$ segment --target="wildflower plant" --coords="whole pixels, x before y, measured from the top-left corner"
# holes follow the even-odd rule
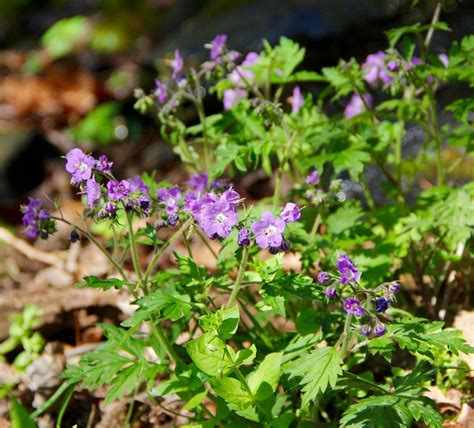
[[[130,295],[135,312],[118,326],[101,324],[107,341],[66,369],[63,389],[107,387],[106,402],[143,393],[153,403],[159,403],[165,395],[176,394],[182,401],[181,415],[189,419],[189,426],[294,426],[298,424],[356,426],[410,426],[416,421],[431,427],[442,427],[443,417],[423,391],[441,375],[439,361],[472,351],[455,329],[445,328],[433,299],[448,284],[451,270],[465,276],[465,249],[471,243],[473,186],[450,187],[449,169],[442,159],[441,146],[444,140],[468,154],[472,149],[472,98],[457,100],[446,107],[457,122],[439,127],[435,94],[439,87],[452,81],[471,84],[474,48],[472,35],[453,45],[450,52],[432,56],[429,49],[433,30],[446,30],[446,24],[436,22],[389,31],[389,49],[371,54],[359,64],[355,58],[320,72],[296,70],[304,59],[305,49],[284,37],[276,47],[264,42],[262,51],[244,55],[231,50],[226,34],[219,34],[207,46],[210,58],[197,68],[190,67],[184,54],[177,49],[167,61],[168,73],[158,76],[151,91],[137,90],[136,109],[157,116],[163,137],[170,142],[190,174],[185,183],[156,183],[149,174],[124,179],[115,177],[112,163],[103,155],[96,157],[76,147],[66,154],[66,168],[85,205],[83,217],[111,228],[116,239],[106,247],[91,231],[63,217],[59,206],[48,212],[35,198],[22,210],[28,238],[45,238],[55,231],[55,222],[65,222],[71,227],[71,242],[89,238],[111,263],[110,274],[104,278],[88,276],[76,287],[114,288]],[[233,177],[259,168],[274,180],[273,196],[255,203],[244,197]],[[403,140],[414,123],[426,130],[422,147],[413,159],[402,157]],[[397,306],[407,298],[400,279],[410,274],[423,301],[412,315]],[[375,200],[367,183],[369,167],[378,168],[385,177],[383,184],[388,201],[382,205]],[[193,256],[193,241],[201,241],[215,260],[214,270],[200,265]],[[432,187],[412,198],[421,165],[432,180]],[[189,127],[180,113],[182,106],[194,106],[200,123]],[[180,241],[186,251],[173,253],[175,266],[164,270],[160,262]],[[205,110],[207,96],[215,96],[222,102],[222,111],[209,116]],[[395,351],[412,355],[411,367],[396,367]],[[286,269],[285,260],[292,254],[301,261],[300,269]],[[376,374],[363,364],[380,356],[381,368]],[[293,188],[283,195],[282,182],[288,176]],[[327,106],[339,102],[340,111],[330,116]],[[305,85],[321,86],[316,99]],[[359,184],[360,194],[350,194],[353,184]]]

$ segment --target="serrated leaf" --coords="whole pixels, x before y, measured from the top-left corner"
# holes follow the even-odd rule
[[[318,394],[325,392],[329,386],[335,387],[338,378],[343,372],[342,367],[343,361],[335,348],[330,347],[320,348],[313,351],[308,355],[301,357],[290,364],[287,370],[290,374],[290,378],[297,377],[303,377],[299,385],[304,385],[302,399],[302,408],[307,407],[310,401],[314,401]]]

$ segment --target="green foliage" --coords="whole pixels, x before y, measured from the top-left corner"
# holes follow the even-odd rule
[[[85,41],[88,35],[89,27],[89,23],[87,18],[83,16],[73,16],[75,17],[65,18],[58,21],[45,32],[41,39],[42,44],[51,56],[55,58],[62,57],[70,53],[83,42]]]

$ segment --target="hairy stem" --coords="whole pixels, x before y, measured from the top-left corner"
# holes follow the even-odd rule
[[[126,212],[127,228],[128,226],[129,235],[130,247],[134,269],[137,275],[139,280],[139,284],[144,288],[144,292],[146,292],[146,286],[143,282],[143,274],[142,274],[138,256],[136,242],[134,232],[133,230],[132,217],[130,213]]]
[[[175,352],[163,331],[160,325],[152,320],[150,320],[150,324],[152,329],[152,333],[155,338],[165,350],[165,351],[170,358],[172,360],[176,363],[182,361],[179,357]]]
[[[249,251],[248,247],[244,247],[243,249],[241,261],[239,267],[239,269],[235,284],[225,308],[230,308],[234,303],[238,295],[247,264]]]

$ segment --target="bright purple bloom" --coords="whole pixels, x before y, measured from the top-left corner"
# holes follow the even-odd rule
[[[292,109],[292,113],[296,113],[299,112],[304,105],[304,98],[302,94],[299,86],[295,86],[293,92],[291,100]]]
[[[236,209],[238,205],[242,200],[241,196],[236,191],[231,188],[222,193],[221,198],[222,199],[226,201],[232,208]]]
[[[107,182],[108,196],[111,201],[116,201],[125,199],[130,193],[130,186],[129,182],[125,180],[121,180],[120,182],[112,181]]]
[[[127,180],[129,184],[131,193],[143,193],[145,194],[149,192],[149,188],[146,185],[141,177],[142,176],[137,175]]]
[[[181,73],[183,69],[183,59],[178,49],[176,49],[174,53],[174,58],[171,62],[172,70],[172,79],[177,80]]]
[[[380,297],[375,300],[375,307],[377,312],[382,313],[386,311],[389,308],[390,304],[388,300],[383,297]]]
[[[88,180],[92,175],[92,169],[95,167],[96,163],[95,159],[91,156],[85,154],[82,150],[78,148],[74,148],[66,154],[66,158],[67,162],[65,167],[66,171],[72,175],[71,183],[76,185],[84,180]]]
[[[208,185],[208,174],[204,173],[199,174],[193,176],[187,181],[185,183],[191,186],[196,192],[200,193],[207,189]]]
[[[390,72],[394,72],[397,71],[400,64],[398,61],[392,60],[387,63],[387,68]]]
[[[365,316],[365,311],[363,307],[360,304],[359,300],[355,298],[349,298],[345,299],[344,306],[344,310],[349,314],[351,314],[357,316]]]
[[[448,68],[449,66],[449,57],[444,53],[442,53],[438,55],[438,58],[445,68]]]
[[[245,97],[247,93],[244,89],[238,88],[234,88],[236,89],[226,89],[223,93],[223,105],[225,110],[229,110],[234,106],[239,103],[241,99]]]
[[[306,184],[314,185],[318,184],[320,180],[320,176],[317,170],[313,169],[306,178],[305,180]]]
[[[349,119],[362,113],[366,111],[366,105],[371,108],[372,104],[372,96],[367,93],[362,95],[362,98],[358,93],[354,93],[351,99],[347,105],[344,111],[344,116]]]
[[[325,295],[327,298],[332,299],[335,297],[336,297],[337,291],[336,287],[334,285],[326,287],[325,291]]]
[[[95,168],[99,171],[106,172],[110,171],[112,167],[113,163],[114,162],[109,162],[107,157],[104,155],[100,155],[98,160],[96,162]]]
[[[226,34],[218,34],[213,40],[211,44],[210,58],[213,61],[217,60],[218,58],[222,53],[228,37]]]
[[[370,336],[370,335],[372,332],[372,328],[368,325],[362,325],[360,329],[360,333],[364,336]]]
[[[281,219],[286,223],[289,223],[298,221],[301,217],[301,213],[300,208],[295,204],[290,202],[286,204],[284,209],[280,215]]]
[[[96,201],[100,199],[101,195],[101,189],[100,185],[96,182],[94,178],[92,178],[86,181],[85,192],[88,206],[91,207],[95,204]]]
[[[249,246],[250,244],[249,231],[247,228],[243,228],[239,230],[238,236],[238,240],[237,242],[239,246],[244,247]]]
[[[157,78],[156,80],[155,78],[155,91],[154,93],[160,104],[163,105],[167,100],[168,99],[167,86],[163,83]]]
[[[351,259],[346,255],[340,255],[337,260],[336,266],[338,270],[341,275],[341,279],[340,281],[343,286],[349,282],[357,282],[360,278],[361,275],[359,270],[355,266]]]
[[[222,198],[213,203],[204,206],[199,221],[200,226],[209,237],[214,239],[218,237],[224,238],[228,236],[231,232],[232,227],[236,225],[238,221],[238,216],[236,210],[227,202]]]
[[[170,189],[162,188],[157,189],[157,198],[165,204],[166,210],[169,214],[176,213],[178,209],[178,204],[181,198],[181,193],[178,187],[176,186]]]
[[[51,216],[49,212],[45,209],[40,209],[37,214],[37,219],[40,220],[47,220],[51,218]]]
[[[319,271],[317,278],[319,283],[324,284],[328,282],[330,278],[330,276],[327,272],[321,271],[320,273]]]
[[[282,220],[274,217],[272,213],[266,210],[262,215],[260,220],[255,221],[252,225],[252,231],[256,238],[257,243],[262,250],[270,247],[277,248],[281,246],[283,239],[282,235],[287,224]]]
[[[379,324],[375,326],[374,331],[375,336],[379,337],[380,336],[384,335],[386,331],[385,326],[383,324]]]
[[[54,221],[51,219],[51,215],[46,209],[42,208],[42,200],[30,197],[27,206],[22,206],[21,211],[23,214],[22,221],[25,227],[25,233],[28,238],[33,239],[40,237],[46,239],[48,235],[54,233],[56,229]]]

